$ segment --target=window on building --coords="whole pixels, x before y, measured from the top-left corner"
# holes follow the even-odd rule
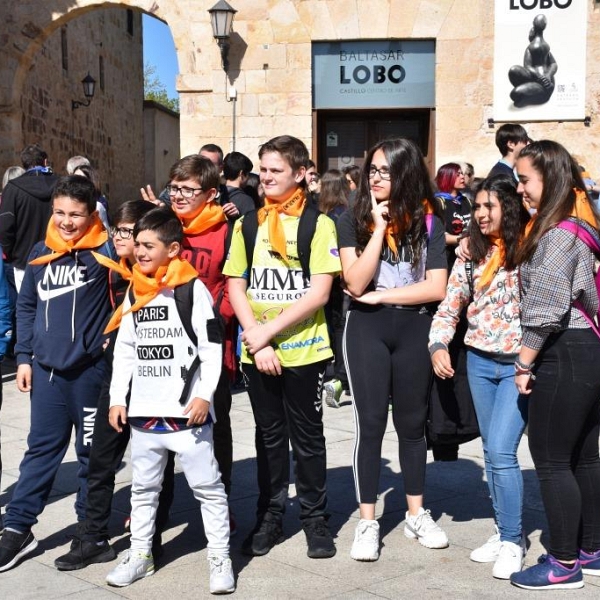
[[[62,67],[64,71],[68,71],[68,53],[67,32],[67,28],[63,27],[61,30],[61,53]]]
[[[105,88],[105,78],[104,61],[103,56],[99,56],[99,82],[100,88],[103,92]]]
[[[127,14],[127,33],[131,35],[133,35],[134,31],[133,10],[129,9],[128,8],[126,12]]]

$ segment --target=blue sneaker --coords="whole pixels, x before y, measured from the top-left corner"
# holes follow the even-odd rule
[[[510,577],[511,584],[521,588],[534,590],[553,589],[574,589],[583,587],[584,583],[580,561],[578,559],[571,569],[570,569],[559,563],[552,555],[542,555],[538,560],[538,564],[528,568],[520,572],[513,573]]]
[[[588,553],[580,549],[579,559],[582,568],[582,572],[587,575],[600,576],[600,550],[594,553]]]

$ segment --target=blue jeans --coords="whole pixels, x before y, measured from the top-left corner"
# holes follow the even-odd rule
[[[514,382],[514,367],[512,363],[505,364],[470,349],[467,354],[467,374],[480,429],[483,445],[485,466],[488,484],[501,540],[519,544],[522,533],[523,479],[517,458],[517,449],[527,421],[527,397],[519,395]]]

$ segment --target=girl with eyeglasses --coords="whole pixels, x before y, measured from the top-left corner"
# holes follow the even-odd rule
[[[404,530],[405,535],[429,548],[445,548],[448,544],[447,536],[423,507],[423,499],[427,450],[424,434],[431,374],[427,345],[431,316],[427,304],[441,300],[445,294],[447,277],[443,223],[436,213],[429,174],[419,148],[409,139],[397,138],[380,142],[369,151],[365,159],[355,206],[340,217],[337,225],[343,276],[351,302],[344,335],[344,353],[353,398],[356,434],[353,461],[353,469],[360,515],[350,556],[355,560],[374,561],[379,557],[379,526],[375,515],[381,464],[381,448],[391,401],[394,426],[398,434],[400,462],[408,508]]]

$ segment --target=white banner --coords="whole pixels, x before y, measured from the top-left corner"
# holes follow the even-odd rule
[[[584,0],[495,0],[494,91],[494,120],[516,122],[523,121],[585,119],[586,41],[588,1]]]

